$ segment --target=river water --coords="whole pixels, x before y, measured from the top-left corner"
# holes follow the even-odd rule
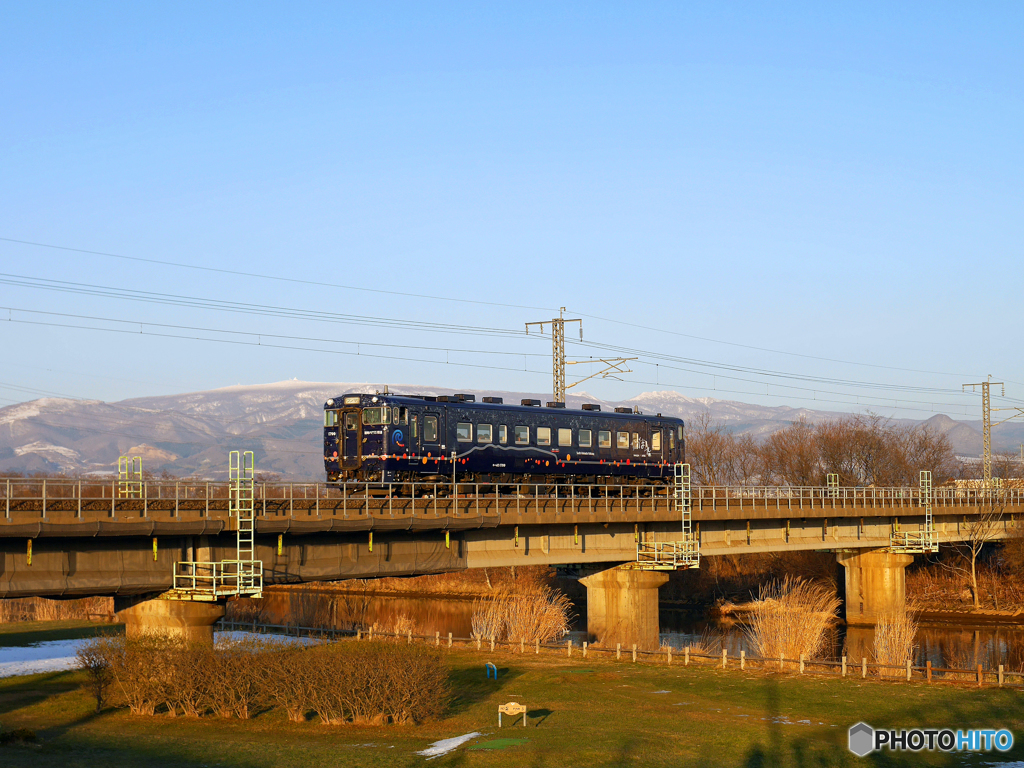
[[[377,627],[379,631],[389,632],[410,630],[417,634],[470,637],[474,598],[362,594],[319,590],[290,589],[265,593],[263,622],[311,626],[329,626],[341,629]],[[1008,671],[1024,670],[1024,628],[992,626],[975,627],[922,623],[917,632],[915,666],[931,661],[933,666],[972,669],[980,664],[986,669],[994,669],[1002,663]],[[743,624],[727,618],[715,619],[663,603],[659,612],[661,642],[679,649],[700,646],[717,655],[725,647],[730,655],[738,656],[742,649],[750,656],[754,654]],[[852,664],[871,654],[873,630],[869,628],[837,626],[829,636],[825,656],[835,661],[845,653]],[[578,602],[571,627],[573,639],[581,642],[586,639],[586,602]]]

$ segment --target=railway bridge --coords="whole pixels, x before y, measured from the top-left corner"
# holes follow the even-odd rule
[[[833,550],[845,570],[845,615],[849,624],[873,624],[879,612],[904,603],[904,569],[918,553],[936,551],[938,544],[977,539],[994,540],[1014,535],[1024,506],[1024,490],[933,488],[925,472],[918,487],[882,488],[822,487],[690,487],[686,465],[677,465],[675,483],[668,486],[579,485],[568,483],[501,485],[476,483],[392,485],[258,482],[243,460],[227,483],[176,480],[0,479],[0,597],[113,595],[130,632],[160,626],[207,637],[228,596],[259,596],[264,585],[451,572],[467,568],[543,564],[575,567],[588,589],[588,632],[599,641],[647,646],[657,642],[657,591],[671,569],[698,567],[701,557],[792,550]]]

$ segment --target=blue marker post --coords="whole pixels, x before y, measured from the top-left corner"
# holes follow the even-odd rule
[[[496,666],[493,663],[487,662],[485,668],[487,679],[490,679],[493,670],[493,679],[496,681],[498,678],[498,671]]]

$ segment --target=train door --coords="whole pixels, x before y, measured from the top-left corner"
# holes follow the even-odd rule
[[[424,412],[423,417],[423,423],[421,427],[422,439],[421,437],[422,452],[426,453],[430,453],[435,456],[440,454],[444,431],[443,432],[442,415],[438,412]]]
[[[342,412],[342,469],[358,469],[361,465],[361,452],[362,442],[360,409],[347,409]]]

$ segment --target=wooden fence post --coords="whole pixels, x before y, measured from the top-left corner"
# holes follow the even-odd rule
[[[690,662],[690,647],[691,646],[687,645],[684,650],[684,666],[688,666]]]
[[[779,669],[781,672],[784,668],[784,656],[782,652],[780,652],[779,661]]]
[[[908,658],[906,662],[906,678],[908,682],[911,680],[912,669],[911,668],[911,660]]]
[[[588,645],[587,641],[583,641],[582,648],[583,658],[586,659],[587,655],[587,651]]]
[[[617,643],[616,654],[616,658],[617,660],[621,659],[621,643]]]
[[[805,656],[802,652],[799,657],[799,670],[800,674],[804,674],[805,666]]]
[[[862,679],[866,679],[867,667],[867,662],[866,657],[862,657],[862,666],[861,664]]]
[[[722,668],[724,669],[726,668],[727,660],[727,649],[723,647],[722,652]]]
[[[841,658],[841,677],[845,677],[847,673],[847,658],[844,654]]]
[[[982,687],[983,677],[982,665],[979,664],[977,667],[977,682],[979,687]]]
[[[452,648],[453,642],[452,632],[448,632],[448,649]]]
[[[932,664],[929,659],[926,663],[926,680],[929,685],[932,681]]]
[[[1000,664],[998,667],[998,686],[1002,686],[1004,682],[1004,665]]]
[[[412,642],[412,634],[411,629],[407,629],[407,644],[411,644]]]
[[[495,647],[495,638],[493,634],[492,635],[490,639],[490,648],[491,652],[493,652]]]
[[[637,661],[637,645],[633,643],[632,650],[632,659],[634,663]]]
[[[669,646],[667,646],[667,664],[670,665],[672,664],[672,648],[669,644]]]
[[[572,641],[570,638],[567,642],[567,657],[571,657],[572,649]]]
[[[435,631],[435,646],[438,647],[440,646],[440,633],[439,631]]]
[[[745,650],[741,650],[740,655],[740,666],[741,670],[745,670]]]
[[[540,641],[538,638],[535,642],[535,654],[539,656],[540,645]]]

